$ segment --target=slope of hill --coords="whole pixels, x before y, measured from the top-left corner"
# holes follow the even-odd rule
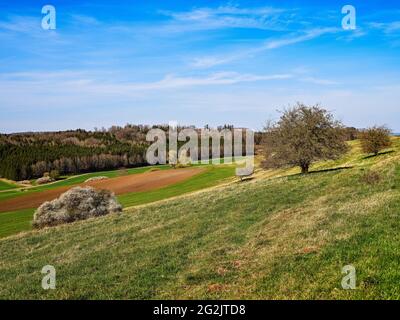
[[[117,197],[124,208],[157,201],[173,197],[198,190],[203,189],[226,182],[234,178],[235,169],[233,165],[194,165],[192,169],[196,168],[202,171],[187,179],[171,181],[171,174],[166,174],[167,181],[162,178],[164,170],[170,169],[173,175],[186,168],[174,169],[172,170],[170,166],[164,165],[159,166],[151,166],[104,172],[100,174],[110,178],[110,180],[104,181],[106,189],[111,187],[110,182],[122,177],[128,178],[134,175],[139,178],[129,178],[127,182],[132,187],[137,186],[136,191],[120,193]],[[62,192],[71,187],[84,182],[89,177],[93,177],[99,174],[92,173],[83,175],[73,176],[67,179],[44,185],[36,186],[20,189],[14,189],[10,191],[0,191],[0,238],[8,236],[32,229],[32,221],[34,212],[38,203],[42,203],[43,197],[55,198],[58,192]],[[156,184],[152,184],[150,179],[140,182],[145,177],[140,178],[140,174],[152,172],[155,174]],[[10,201],[21,208],[26,208],[16,211],[6,211]],[[32,197],[37,200],[40,200],[36,205],[29,201]],[[145,191],[139,191],[140,188],[144,188],[146,185],[152,188]],[[164,184],[163,188],[160,183]],[[97,188],[101,187],[97,184]]]
[[[294,170],[259,173],[257,179],[134,209],[121,214],[20,235],[0,240],[0,298],[71,298],[90,299],[131,298],[135,299],[174,298],[190,298],[295,299],[299,298],[330,299],[399,299],[400,223],[400,138],[394,138],[394,150],[374,157],[361,155],[357,141],[348,156],[339,161],[317,164],[310,175],[297,175]],[[41,268],[46,265],[53,265],[57,272],[57,289],[46,291],[41,288]],[[354,265],[357,273],[356,291],[341,289],[342,268],[346,265]]]
[[[18,185],[16,185],[16,184],[3,179],[0,179],[0,191],[14,189],[18,187]]]

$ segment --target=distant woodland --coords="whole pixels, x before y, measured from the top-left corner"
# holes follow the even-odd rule
[[[106,129],[87,131],[82,129],[56,132],[35,132],[8,134],[0,134],[0,177],[18,181],[41,177],[44,173],[56,170],[63,175],[133,167],[146,165],[145,154],[150,143],[146,141],[146,134],[152,128],[160,128],[168,132],[168,125],[153,126],[129,124],[123,127],[116,126]],[[256,133],[255,142],[257,146],[262,138],[262,133]],[[232,128],[234,126],[226,125],[217,129]],[[355,138],[349,131],[349,139]]]
[[[22,180],[40,177],[46,172],[57,170],[61,174],[74,174],[92,171],[107,170],[116,168],[140,166],[145,164],[145,154],[148,144],[146,140],[146,133],[152,127],[128,125],[124,127],[113,127],[107,129],[92,131],[78,130],[57,132],[4,134],[0,135],[0,176],[6,178],[14,180]]]

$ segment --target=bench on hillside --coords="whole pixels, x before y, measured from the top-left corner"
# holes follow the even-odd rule
[[[246,180],[247,179],[253,175],[254,174],[254,170],[250,171],[252,172],[247,172],[240,174],[235,175],[238,176],[240,179],[240,181]]]

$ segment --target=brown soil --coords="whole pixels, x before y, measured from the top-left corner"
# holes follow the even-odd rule
[[[104,189],[112,191],[117,195],[126,193],[148,191],[157,189],[171,185],[185,180],[203,171],[201,168],[185,168],[183,169],[177,169],[163,170],[136,174],[84,183],[75,186],[61,187],[49,190],[39,192],[35,192],[25,195],[20,196],[0,202],[0,212],[14,211],[24,209],[39,207],[43,202],[55,199],[67,190],[76,186],[91,186],[98,189]]]

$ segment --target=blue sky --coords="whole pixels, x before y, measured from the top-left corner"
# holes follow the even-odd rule
[[[153,124],[177,121],[182,124],[209,125],[232,124],[260,130],[267,119],[275,119],[280,115],[275,111],[301,101],[308,104],[320,103],[348,125],[364,127],[376,124],[385,124],[400,133],[400,3],[396,1],[230,1],[174,1],[170,0],[90,1],[0,1],[0,132],[58,130],[80,128],[91,129],[131,123]],[[56,8],[57,30],[41,29],[42,5],[51,4]],[[357,9],[357,26],[355,30],[344,30],[341,23],[343,16],[340,9],[348,3]]]

